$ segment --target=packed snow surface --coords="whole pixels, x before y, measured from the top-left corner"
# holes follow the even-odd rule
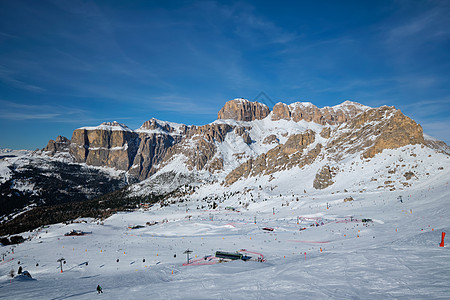
[[[364,193],[350,192],[332,193],[324,191],[292,198],[285,193],[281,196],[262,187],[261,195],[245,209],[238,206],[239,201],[251,198],[243,193],[226,198],[215,211],[200,207],[206,203],[195,199],[163,207],[155,205],[146,210],[118,213],[103,221],[90,219],[78,220],[72,224],[56,224],[23,235],[32,239],[14,247],[4,245],[0,251],[7,254],[0,264],[0,299],[91,299],[98,296],[107,299],[372,299],[392,298],[411,299],[447,299],[450,294],[450,247],[439,247],[442,232],[450,233],[449,177],[446,171],[440,176],[433,176],[419,184],[402,191],[376,190]],[[213,258],[217,250],[234,252],[245,248],[252,260],[219,263]],[[23,276],[12,278],[8,275],[12,269],[16,272],[20,264],[34,279]],[[73,229],[87,233],[82,236],[64,236]],[[183,251],[191,249],[190,265],[185,265],[187,258]],[[97,296],[96,286],[101,284],[104,293]],[[66,260],[61,274],[59,261],[61,257]],[[344,202],[350,195],[354,200]],[[361,219],[372,219],[368,223]]]

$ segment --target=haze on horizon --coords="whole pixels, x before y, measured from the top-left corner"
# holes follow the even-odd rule
[[[106,121],[119,121],[134,129],[150,118],[196,125],[212,122],[226,101],[239,97],[253,101],[263,91],[269,98],[262,101],[270,106],[277,102],[309,101],[319,107],[335,105],[350,100],[370,106],[393,105],[422,126],[425,133],[450,143],[450,37],[450,1],[328,1],[317,3],[306,1],[285,2],[281,5],[272,1],[131,1],[25,1],[0,1],[0,129],[0,148],[31,149],[44,147],[48,140],[60,135],[70,138],[73,130],[83,126],[94,126]]]

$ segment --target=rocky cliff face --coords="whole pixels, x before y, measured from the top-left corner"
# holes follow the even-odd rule
[[[187,129],[184,138],[177,144],[170,148],[164,156],[161,166],[158,167],[161,168],[168,164],[175,158],[181,155],[185,157],[185,164],[189,171],[196,170],[198,171],[206,169],[213,172],[222,169],[223,165],[223,161],[219,158],[213,159],[216,153],[217,149],[216,143],[222,143],[225,139],[226,134],[233,130],[233,126],[226,124],[213,124],[215,123],[202,126],[192,126]]]
[[[77,162],[86,162],[88,165],[112,167],[121,170],[128,170],[131,166],[138,149],[139,139],[137,134],[123,125],[116,122],[108,122],[92,128],[88,127],[75,130],[72,136],[70,151]]]
[[[220,120],[201,126],[190,126],[151,119],[134,131],[116,122],[108,122],[95,127],[85,127],[74,130],[71,140],[61,137],[49,141],[43,150],[20,155],[20,159],[12,154],[0,155],[0,199],[4,199],[0,206],[6,214],[31,205],[49,205],[71,201],[83,201],[130,185],[117,193],[127,202],[128,197],[147,200],[153,195],[169,195],[177,201],[188,195],[204,196],[210,194],[219,202],[232,194],[239,195],[237,203],[264,198],[269,191],[285,200],[309,196],[323,189],[335,194],[351,192],[355,194],[383,189],[392,191],[406,189],[433,176],[447,176],[450,162],[449,147],[442,142],[423,136],[422,127],[393,107],[370,108],[348,101],[336,106],[319,108],[309,103],[277,104],[271,113],[266,105],[237,98],[226,103],[217,115]],[[110,167],[101,169],[93,166]]]
[[[153,166],[161,162],[165,155],[168,149],[173,145],[179,142],[180,136],[173,136],[166,134],[150,133],[152,134],[139,133],[139,147],[137,152],[134,158],[132,167],[130,168],[129,173],[140,180],[144,180],[150,176],[155,172]]]
[[[52,156],[59,152],[68,152],[69,150],[70,144],[70,140],[69,140],[65,137],[61,136],[57,136],[56,140],[50,140],[47,145],[43,150],[47,155]]]
[[[360,104],[348,101],[336,106],[320,108],[310,103],[299,102],[288,105],[281,103],[276,104],[272,112],[266,105],[242,99],[236,99],[227,102],[218,114],[218,121],[202,126],[189,126],[161,121],[154,119],[147,121],[138,130],[132,130],[125,126],[116,122],[102,124],[96,127],[86,127],[75,130],[70,141],[61,137],[54,141],[50,141],[44,151],[49,155],[68,150],[75,161],[95,166],[105,166],[125,171],[133,177],[142,181],[154,175],[159,178],[162,173],[172,174],[171,177],[177,178],[177,173],[188,172],[194,174],[188,178],[201,178],[197,174],[207,174],[229,186],[242,179],[261,176],[271,176],[276,173],[307,166],[322,160],[337,163],[344,157],[358,153],[364,158],[371,158],[380,153],[385,149],[394,149],[408,145],[425,144],[421,126],[392,107],[370,108]],[[316,178],[310,185],[320,189],[333,185],[332,177],[339,171],[332,165],[315,170]],[[242,124],[226,119],[249,122]],[[276,123],[280,120],[286,120],[290,123]],[[264,122],[256,121],[267,118]],[[437,145],[436,141],[428,144]]]
[[[326,147],[329,154],[335,154],[334,157],[337,161],[346,153],[351,154],[356,153],[361,151],[364,158],[370,158],[386,149],[393,149],[408,145],[413,145],[423,143],[424,141],[422,128],[411,119],[407,117],[393,107],[382,106],[384,107],[370,109],[360,114],[346,123],[334,129],[330,136],[332,136]]]
[[[289,105],[282,103],[278,103],[274,106],[272,114],[272,120],[276,121],[281,119],[290,120],[297,122],[304,120],[308,122],[314,122],[323,125],[327,124],[332,125],[340,124],[346,122],[358,114],[370,108],[369,107],[350,101],[346,101],[343,103],[333,107],[329,107],[319,108],[311,103],[307,102],[297,102]]]
[[[334,183],[332,179],[336,172],[333,168],[332,170],[327,164],[320,169],[316,175],[313,183],[313,187],[316,189],[322,189],[326,188]]]
[[[295,167],[301,167],[312,162],[319,153],[322,146],[319,144],[309,152],[305,152],[306,147],[315,142],[315,133],[309,130],[303,134],[297,134],[291,135],[285,143],[277,146],[266,153],[260,155],[254,159],[250,159],[228,174],[225,180],[225,185],[230,185],[242,178],[244,178],[261,175],[267,175]]]
[[[226,102],[224,106],[218,113],[218,119],[233,119],[239,121],[247,121],[260,120],[266,118],[270,112],[270,109],[266,105],[256,102],[251,102],[247,100],[243,99],[237,99]]]

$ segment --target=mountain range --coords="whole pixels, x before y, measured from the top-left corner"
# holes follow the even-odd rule
[[[424,184],[434,176],[448,176],[450,148],[444,143],[424,134],[421,126],[394,107],[384,106],[373,108],[349,100],[335,106],[319,108],[308,101],[289,104],[277,103],[272,110],[264,104],[236,98],[225,103],[214,122],[201,126],[187,125],[151,119],[135,130],[117,122],[106,122],[94,127],[84,127],[74,130],[71,139],[61,136],[49,141],[45,148],[34,152],[5,150],[0,155],[0,194],[2,206],[0,213],[4,226],[21,213],[39,207],[95,199],[121,189],[121,198],[143,201],[156,197],[164,203],[179,203],[201,197],[211,206],[218,205],[232,194],[239,193],[262,197],[260,191],[268,187],[273,191],[279,191],[281,201],[312,195],[319,191],[348,194],[382,190],[402,192],[414,185]]]

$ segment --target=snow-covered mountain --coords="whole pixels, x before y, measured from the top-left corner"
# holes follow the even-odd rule
[[[332,107],[319,108],[308,102],[299,102],[291,104],[277,103],[272,111],[264,104],[243,99],[235,99],[227,102],[218,113],[218,119],[210,124],[199,126],[191,126],[151,119],[135,131],[118,122],[106,122],[94,127],[83,127],[75,130],[70,140],[62,136],[49,142],[43,150],[32,153],[24,153],[19,157],[3,157],[0,161],[1,165],[2,201],[15,204],[13,208],[30,205],[29,201],[19,200],[34,195],[33,202],[37,205],[48,203],[51,198],[46,189],[59,193],[58,200],[50,203],[64,202],[64,193],[69,198],[80,200],[96,197],[137,181],[124,190],[129,197],[145,198],[152,195],[177,195],[168,202],[176,202],[179,197],[224,197],[231,192],[257,193],[267,187],[284,195],[297,197],[323,190],[330,193],[387,191],[404,191],[433,177],[448,175],[450,151],[448,146],[422,133],[422,127],[393,107],[384,106],[373,108],[349,101]],[[47,177],[56,178],[65,184],[41,186]],[[96,181],[105,183],[96,186]],[[84,180],[93,183],[85,185]],[[67,173],[72,176],[67,180]]]
[[[419,145],[383,151],[368,162],[362,160],[353,164],[350,159],[342,165],[347,178],[335,177],[337,188],[311,189],[297,193],[300,188],[313,179],[314,174],[308,177],[308,171],[315,170],[311,165],[297,175],[293,170],[276,173],[276,178],[264,184],[252,177],[232,184],[224,195],[221,183],[194,188],[184,187],[185,196],[168,198],[163,202],[130,211],[117,213],[107,218],[79,218],[73,221],[45,226],[20,234],[27,240],[21,244],[0,246],[3,259],[0,263],[0,297],[8,299],[91,299],[98,296],[113,299],[290,299],[297,298],[322,299],[447,299],[449,294],[450,262],[448,238],[441,244],[443,232],[450,232],[449,177],[446,169],[416,179],[414,184],[403,190],[376,189],[378,182],[358,188],[365,191],[344,191],[341,186],[356,186],[368,173],[383,176],[401,177],[394,169],[399,158],[412,157],[403,164],[418,163],[414,170],[418,174],[428,169],[440,168],[436,165],[428,166],[420,162],[435,160],[435,152]],[[221,261],[216,251],[246,255],[247,261]],[[19,268],[32,276],[16,275]],[[103,294],[97,295],[96,285],[103,287]],[[188,264],[186,252],[191,251]],[[69,235],[73,231],[82,235]],[[252,188],[260,182],[261,187]],[[443,160],[444,168],[449,165]]]
[[[3,218],[0,232],[10,232],[12,228],[27,240],[23,244],[7,245],[20,237],[2,237],[0,272],[0,298],[66,299],[93,299],[97,285],[101,285],[107,299],[281,299],[304,298],[333,299],[364,298],[447,299],[449,292],[450,251],[441,234],[450,230],[449,180],[450,176],[450,151],[446,144],[423,134],[422,127],[393,107],[372,108],[348,101],[333,107],[318,108],[311,103],[277,104],[272,111],[265,105],[237,98],[226,103],[218,114],[218,120],[203,126],[190,126],[151,119],[136,131],[114,121],[75,130],[71,139],[59,137],[37,152],[3,150],[0,154],[1,203],[26,209]],[[216,251],[245,255],[247,261],[222,261]],[[84,202],[38,207],[47,204],[69,202],[74,198]],[[33,276],[15,275],[19,267]],[[186,250],[193,251],[187,264]]]

